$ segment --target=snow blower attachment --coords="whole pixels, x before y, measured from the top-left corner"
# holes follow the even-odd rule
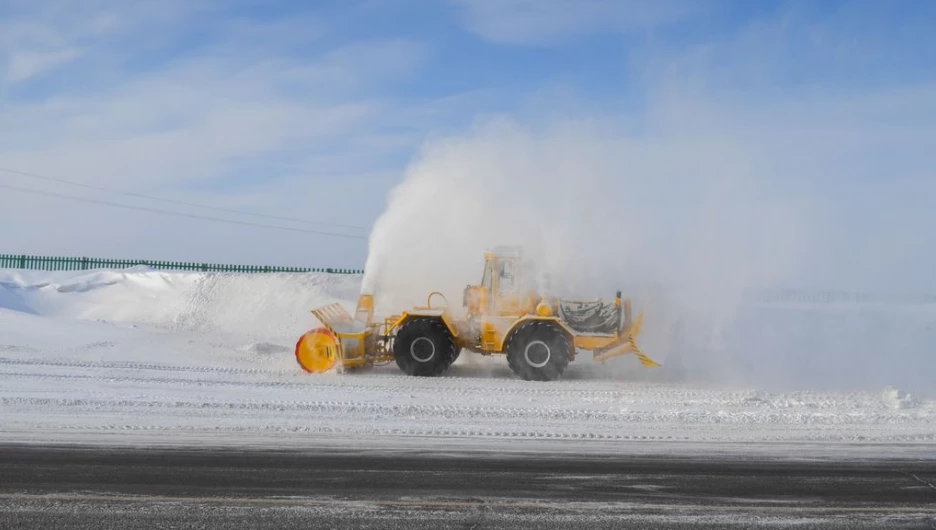
[[[463,294],[463,314],[455,317],[442,293],[431,292],[426,304],[383,319],[375,319],[372,294],[360,295],[354,316],[337,303],[311,311],[322,325],[304,334],[296,344],[296,360],[307,372],[320,373],[334,368],[347,369],[393,362],[405,373],[416,376],[434,376],[445,372],[464,350],[486,355],[505,354],[511,370],[523,379],[545,381],[558,379],[580,350],[592,351],[593,361],[601,362],[626,354],[634,354],[645,368],[660,366],[637,347],[636,338],[641,330],[643,315],[632,318],[630,300],[622,299],[619,291],[611,302],[563,300],[540,294],[525,284],[520,255],[517,251],[499,251],[486,253],[482,284],[466,287]],[[442,305],[433,305],[434,298],[441,298]]]
[[[355,316],[350,315],[340,304],[334,303],[311,311],[324,326],[306,332],[299,340],[296,346],[296,359],[307,372],[318,373],[328,371],[337,364],[343,369],[363,366],[377,362],[388,362],[393,360],[392,356],[388,357],[377,355],[374,330],[371,324],[373,312],[373,298],[369,295],[360,295]]]

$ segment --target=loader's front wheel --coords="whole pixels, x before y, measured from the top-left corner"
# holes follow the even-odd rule
[[[544,381],[551,381],[559,378],[569,364],[573,346],[566,334],[556,325],[550,322],[538,321],[531,321],[520,325],[511,336],[506,347],[508,363],[513,372],[525,380]]]
[[[393,342],[393,350],[395,361],[400,369],[406,374],[416,376],[436,376],[448,369],[457,356],[458,352],[455,341],[448,329],[439,319],[429,318],[415,318],[403,324],[397,332]]]

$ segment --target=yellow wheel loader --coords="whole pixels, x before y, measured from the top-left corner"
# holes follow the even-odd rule
[[[461,315],[453,314],[444,296],[436,291],[428,295],[427,304],[380,319],[375,318],[373,294],[361,294],[354,316],[337,303],[311,310],[322,326],[305,333],[296,344],[295,355],[300,366],[308,372],[321,373],[333,368],[348,369],[395,362],[402,371],[412,376],[436,376],[446,371],[464,350],[486,355],[504,354],[513,373],[526,380],[546,381],[558,379],[580,350],[591,351],[593,360],[601,362],[625,354],[634,354],[645,367],[660,366],[642,352],[635,342],[642,325],[642,314],[632,319],[630,300],[622,299],[619,291],[612,302],[563,300],[529,288],[531,280],[525,272],[520,251],[500,248],[486,253],[482,283],[464,288]]]

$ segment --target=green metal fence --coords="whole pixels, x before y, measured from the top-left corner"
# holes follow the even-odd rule
[[[155,269],[164,270],[198,271],[207,272],[266,273],[306,273],[311,272],[341,274],[362,274],[364,270],[354,269],[319,268],[219,264],[207,263],[128,259],[108,259],[81,257],[68,257],[0,254],[0,268],[11,268],[49,271],[103,269],[117,269],[138,266],[147,266]]]

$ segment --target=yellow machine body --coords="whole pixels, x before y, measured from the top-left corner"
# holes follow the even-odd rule
[[[323,327],[309,331],[301,337],[296,346],[296,358],[300,365],[309,372],[320,373],[337,366],[344,369],[394,362],[393,340],[404,325],[415,320],[436,322],[445,329],[456,351],[467,350],[485,355],[505,354],[508,341],[523,325],[533,322],[548,323],[561,331],[571,345],[569,359],[574,359],[578,350],[592,351],[594,361],[602,362],[626,354],[634,354],[645,368],[660,366],[639,348],[635,340],[642,327],[643,315],[632,318],[630,301],[617,294],[612,305],[597,301],[569,301],[547,296],[525,286],[519,254],[515,252],[487,252],[485,256],[485,264],[481,284],[465,287],[463,303],[464,313],[456,317],[442,294],[435,291],[429,295],[426,304],[382,319],[375,319],[373,295],[361,294],[353,316],[337,302],[311,311]],[[566,313],[573,304],[591,305],[616,317],[615,327],[595,332],[583,332],[581,326],[576,327]],[[441,298],[444,304],[432,305],[435,298]]]

